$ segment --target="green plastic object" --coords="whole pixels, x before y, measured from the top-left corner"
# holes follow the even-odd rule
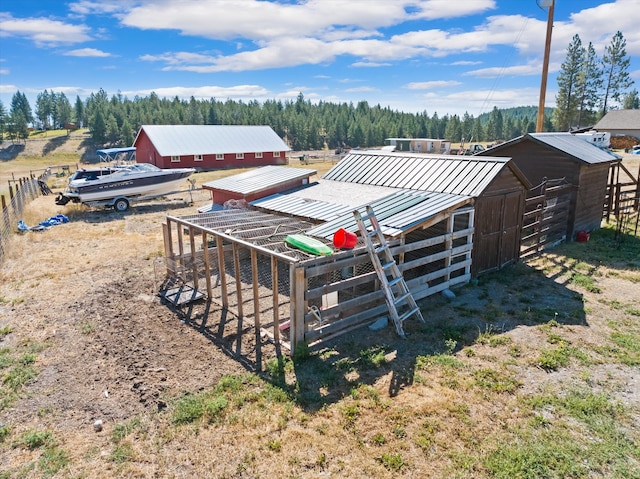
[[[292,235],[288,235],[285,239],[285,243],[306,252],[316,255],[331,255],[333,252],[332,248],[316,239],[302,234],[294,234]]]

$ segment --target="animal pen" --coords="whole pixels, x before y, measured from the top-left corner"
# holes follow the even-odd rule
[[[315,256],[289,246],[285,241],[286,235],[306,233],[319,225],[302,219],[250,209],[227,209],[181,217],[167,216],[163,229],[167,280],[180,286],[169,296],[165,290],[165,298],[181,307],[180,291],[188,291],[190,297],[201,297],[242,319],[252,319],[256,334],[267,337],[292,352],[301,343],[315,345],[389,314],[377,275],[361,237],[353,249],[338,250],[327,237],[316,237],[332,248],[333,254],[326,256]],[[387,243],[414,298],[419,300],[470,279],[474,210],[467,200],[451,211],[442,212],[420,223],[387,236]],[[385,222],[384,214],[377,214],[380,224]]]

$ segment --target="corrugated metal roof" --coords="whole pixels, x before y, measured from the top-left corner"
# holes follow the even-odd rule
[[[398,152],[363,151],[365,152],[349,153],[322,178],[331,180],[382,186],[404,189],[455,194],[475,197],[479,196],[510,160],[510,158],[494,157],[413,154]]]
[[[285,183],[304,179],[316,174],[316,170],[285,167],[283,166],[269,165],[216,180],[211,181],[203,184],[203,188],[228,191],[246,195],[259,192]]]
[[[640,130],[640,110],[636,109],[627,109],[623,110],[612,110],[606,113],[604,117],[598,121],[594,127],[594,129],[601,131],[614,130]]]
[[[442,212],[454,210],[473,201],[472,197],[445,193],[426,192],[410,190],[397,191],[370,203],[382,230],[385,235],[392,237],[400,234],[435,217]],[[357,232],[358,228],[353,215],[353,210],[358,209],[364,211],[364,206],[352,209],[338,218],[306,231],[307,234],[328,239],[340,228],[353,232]]]
[[[288,214],[321,221],[328,221],[347,213],[352,212],[355,207],[372,202],[384,197],[397,190],[392,188],[326,180],[320,180],[305,188],[254,201],[250,204],[262,210]]]
[[[609,151],[600,148],[579,137],[574,136],[570,133],[558,132],[551,132],[547,133],[530,133],[529,136],[536,140],[568,154],[578,160],[589,164],[608,163],[619,160],[621,157]]]
[[[140,130],[145,132],[161,156],[237,153],[290,151],[289,147],[269,126],[223,125],[143,125]]]
[[[271,196],[254,201],[250,203],[254,207],[268,211],[288,214],[303,218],[324,221],[330,221],[353,210],[353,206],[342,205],[329,202],[295,196],[291,194],[276,194]]]

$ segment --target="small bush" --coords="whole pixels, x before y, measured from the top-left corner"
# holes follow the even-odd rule
[[[380,457],[376,458],[385,468],[391,471],[398,472],[407,464],[399,452],[394,454],[382,454]]]
[[[33,450],[45,446],[53,446],[55,443],[52,434],[48,431],[26,431],[22,436],[20,440],[19,444],[26,447],[31,450]]]

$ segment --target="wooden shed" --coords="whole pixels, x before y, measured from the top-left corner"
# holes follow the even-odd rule
[[[216,205],[223,205],[230,200],[249,202],[281,192],[295,189],[309,184],[312,176],[316,174],[316,170],[310,169],[304,169],[270,165],[244,172],[239,174],[208,182],[202,185],[205,190],[211,191],[212,203]]]
[[[178,304],[184,296],[195,298],[205,295],[209,301],[241,318],[251,318],[257,338],[267,336],[291,350],[301,343],[319,343],[389,314],[370,254],[360,239],[353,249],[343,250],[334,241],[337,230],[359,231],[353,211],[363,212],[367,205],[372,207],[392,254],[413,297],[419,300],[468,281],[476,274],[500,268],[518,260],[524,195],[529,183],[509,159],[392,153],[378,150],[349,153],[318,182],[304,188],[278,193],[250,202],[246,208],[218,210],[184,217],[168,217],[164,228],[165,258],[169,280],[163,289],[165,298]],[[327,256],[316,256],[291,247],[285,239],[291,234],[302,234],[320,241],[331,248],[333,253]]]
[[[287,163],[286,153],[291,150],[284,141],[268,126],[224,125],[142,125],[132,145],[137,149],[136,158],[138,162],[150,163],[162,168],[183,167],[191,167],[202,170],[253,167],[269,165],[283,165]]]
[[[226,209],[181,217],[168,216],[163,226],[167,277],[160,293],[167,300],[177,305],[204,296],[210,302],[237,316],[240,325],[245,320],[254,327],[258,348],[261,338],[266,336],[292,351],[300,343],[316,344],[369,323],[389,313],[371,257],[361,241],[352,249],[341,250],[332,243],[333,233],[341,226],[352,229],[355,222],[352,211],[362,209],[348,204],[360,200],[372,206],[388,240],[388,245],[413,296],[417,300],[469,281],[473,243],[473,199],[467,196],[355,185],[350,185],[351,195],[340,204],[281,194],[259,200],[246,209]],[[303,234],[323,242],[334,252],[327,256],[317,256],[292,247],[286,241],[287,235]],[[282,211],[278,214],[259,210],[255,203],[262,203],[262,208]],[[319,224],[318,218],[328,219]]]
[[[428,155],[372,150],[360,152],[352,152],[344,158],[325,175],[324,179],[342,182],[364,184],[431,192],[446,193],[473,197],[475,207],[473,262],[471,271],[474,276],[499,269],[518,260],[519,256],[525,194],[531,185],[515,164],[508,158],[440,155]]]
[[[574,187],[569,204],[567,217],[566,238],[573,239],[578,231],[591,231],[600,227],[607,190],[610,167],[619,161],[620,157],[608,151],[597,147],[569,133],[530,133],[489,149],[478,155],[509,157],[534,187],[541,184],[546,180],[563,180]]]

